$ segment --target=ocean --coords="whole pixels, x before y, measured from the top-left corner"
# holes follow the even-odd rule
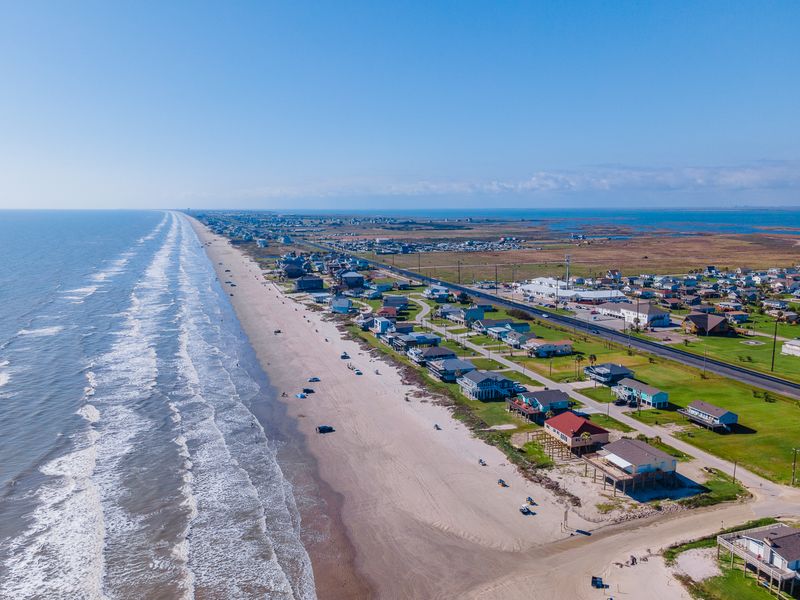
[[[278,404],[190,223],[178,212],[43,212],[9,211],[0,218],[0,502],[0,599],[190,598],[233,598],[308,599],[316,597],[310,560],[303,545],[295,491],[278,461],[281,443],[257,408]]]

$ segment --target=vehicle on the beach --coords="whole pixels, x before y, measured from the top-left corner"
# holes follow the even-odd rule
[[[362,371],[359,369],[355,369],[354,372],[357,375],[363,375]]]
[[[226,274],[227,273],[229,273],[232,271],[229,269],[225,269]]]
[[[302,392],[306,394],[311,394],[315,393],[315,390],[312,388],[304,388],[303,387]]]
[[[434,424],[434,429],[438,431],[442,429],[441,428],[438,424]]]
[[[315,382],[319,382],[320,380],[320,378],[318,377],[310,377],[308,380],[308,382],[312,383]]]
[[[530,496],[526,498],[526,501],[529,505],[533,506],[537,505],[536,504],[532,497],[530,497]]]
[[[524,515],[531,515],[533,514],[528,505],[523,504],[519,509],[520,512]]]
[[[487,466],[487,464],[485,460],[481,458],[478,461],[479,465],[483,466]]]
[[[606,584],[605,584],[602,578],[595,576],[591,576],[591,587],[598,589],[604,589],[610,587]]]
[[[273,332],[274,336],[275,335],[282,333],[281,329],[275,329]]]
[[[340,356],[341,359],[345,359],[345,360],[350,358],[349,354],[346,352],[342,352]]]
[[[306,394],[301,392],[296,394],[295,397],[299,399],[303,399],[307,398],[307,396]]]
[[[500,487],[509,487],[507,483],[503,480],[505,479],[499,479],[498,478],[497,483]]]
[[[316,427],[316,429],[318,433],[323,434],[334,432],[335,430],[332,426],[326,425],[321,425]]]

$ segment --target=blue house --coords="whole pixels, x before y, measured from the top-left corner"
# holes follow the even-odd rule
[[[642,406],[656,408],[665,408],[669,405],[668,393],[653,386],[648,385],[630,378],[622,378],[612,389],[618,399],[639,404]]]
[[[330,307],[332,312],[336,314],[349,314],[352,309],[352,301],[348,298],[340,297],[332,298]]]

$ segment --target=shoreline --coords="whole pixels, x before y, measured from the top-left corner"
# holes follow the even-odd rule
[[[319,598],[524,598],[534,589],[553,599],[593,598],[584,578],[594,574],[616,579],[615,594],[647,591],[653,600],[689,597],[655,552],[687,536],[714,532],[716,526],[705,510],[611,525],[586,522],[576,512],[569,512],[569,528],[590,530],[595,536],[572,535],[561,526],[566,508],[559,498],[521,476],[500,451],[478,439],[444,407],[434,403],[424,390],[404,383],[396,366],[362,349],[358,342],[341,337],[338,323],[292,299],[262,277],[260,268],[238,248],[191,220],[221,281],[233,280],[237,287],[223,286],[259,360],[316,470],[313,476],[330,495],[325,500],[333,528],[341,528],[340,548],[332,539],[313,540],[306,546],[312,559]],[[754,511],[747,503],[714,507],[715,515],[727,522],[750,519]],[[342,568],[342,549],[351,583],[360,585],[358,593],[344,593],[333,584]],[[538,502],[535,517],[521,518],[517,509],[528,494]],[[294,397],[310,376],[319,376],[322,382],[311,384],[317,391],[303,400]],[[652,557],[643,567],[620,568],[632,554]],[[312,529],[315,507],[300,507],[304,523]],[[313,430],[318,424],[333,424],[337,432],[322,437]],[[350,361],[364,371],[360,378],[345,367]],[[495,482],[500,476],[512,485],[501,490]],[[338,358],[341,351],[348,351],[351,361]],[[488,468],[477,465],[479,456],[489,463]],[[442,431],[433,431],[434,422],[442,425]]]
[[[318,462],[299,430],[297,419],[288,414],[288,407],[281,399],[271,355],[260,354],[251,337],[253,329],[245,324],[242,311],[233,298],[230,299],[235,313],[270,387],[267,391],[277,402],[251,405],[251,410],[264,429],[269,432],[278,445],[277,452],[280,466],[291,483],[301,518],[301,540],[311,560],[318,597],[333,600],[344,600],[374,597],[371,587],[355,566],[355,548],[348,535],[341,517],[342,495],[333,490],[319,474]],[[226,273],[207,243],[216,237],[194,219],[188,219],[214,269],[219,283],[225,288],[223,283]],[[320,588],[326,591],[320,595]],[[248,258],[240,253],[241,258]]]
[[[263,368],[316,464],[316,478],[331,491],[329,509],[340,511],[341,519],[331,516],[353,548],[352,575],[363,583],[359,594],[331,594],[331,561],[339,570],[342,556],[326,543],[309,545],[320,597],[461,597],[498,575],[512,571],[520,554],[543,544],[570,537],[561,528],[565,506],[562,499],[524,479],[499,450],[474,437],[468,429],[418,387],[404,384],[398,368],[383,359],[369,356],[356,341],[342,338],[336,323],[282,295],[274,285],[264,280],[258,267],[240,251],[193,220],[194,226],[221,281],[234,280],[236,287],[225,286],[241,324]],[[517,510],[529,494],[540,504],[539,515],[526,521]],[[316,393],[301,401],[293,397],[311,375],[321,377]],[[346,350],[365,375],[355,376],[338,355]],[[322,437],[313,431],[318,424],[332,424],[338,431]],[[570,513],[571,526],[590,528],[594,525]],[[503,490],[495,482],[503,477],[512,487]],[[315,511],[303,510],[304,525]],[[480,467],[477,458],[485,458],[490,467]],[[433,423],[441,423],[442,431],[433,430]]]

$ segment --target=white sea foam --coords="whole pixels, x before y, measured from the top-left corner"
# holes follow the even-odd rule
[[[88,430],[73,441],[80,448],[47,463],[39,470],[51,479],[36,492],[38,504],[31,516],[32,526],[23,535],[10,542],[10,557],[6,562],[6,575],[0,584],[0,598],[84,598],[93,600],[102,598],[102,553],[104,526],[97,489],[91,479],[96,457],[93,442],[97,434]]]
[[[39,328],[31,329],[22,329],[16,333],[20,336],[40,337],[44,337],[56,335],[65,328],[62,326],[52,326],[48,327]]]
[[[225,351],[235,341],[220,338],[219,319],[221,307],[209,304],[208,298],[213,298],[214,273],[196,245],[196,237],[186,221],[181,219],[182,234],[179,281],[181,287],[179,348],[177,370],[190,392],[189,397],[173,402],[181,414],[181,431],[191,449],[190,492],[196,500],[200,517],[190,523],[190,563],[198,588],[223,598],[245,595],[244,590],[255,590],[271,598],[316,598],[310,562],[299,537],[297,512],[290,486],[283,476],[260,426],[241,430],[254,419],[241,397],[256,394],[258,385],[237,369],[238,357]],[[223,540],[217,535],[220,528],[229,533]],[[238,372],[235,383],[232,372]]]

